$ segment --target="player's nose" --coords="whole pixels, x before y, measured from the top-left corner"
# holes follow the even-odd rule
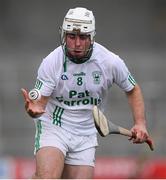
[[[75,44],[76,46],[80,46],[80,38],[81,37],[77,36],[75,38]]]

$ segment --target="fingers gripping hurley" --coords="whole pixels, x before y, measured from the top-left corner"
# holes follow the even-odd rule
[[[109,134],[119,134],[130,137],[135,138],[135,134],[134,134],[130,131],[122,127],[116,125],[109,120],[107,120],[107,119],[103,113],[101,112],[97,106],[94,106],[93,109],[93,115],[96,128],[101,136],[104,137],[108,135]],[[149,146],[151,150],[154,150],[152,142],[149,138],[146,142]]]

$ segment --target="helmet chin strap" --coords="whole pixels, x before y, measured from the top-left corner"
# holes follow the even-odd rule
[[[93,48],[93,44],[91,44],[89,48],[86,50],[85,49],[86,55],[85,56],[81,58],[75,57],[72,55],[71,55],[69,51],[74,51],[74,49],[70,49],[66,47],[66,46],[65,44],[65,49],[66,55],[69,59],[70,60],[75,63],[77,64],[81,64],[85,62],[90,59],[90,58],[92,54]]]

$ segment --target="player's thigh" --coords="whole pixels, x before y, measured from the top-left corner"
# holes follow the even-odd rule
[[[37,178],[45,178],[49,179],[54,178],[61,178],[61,176],[64,166],[64,156],[62,152],[57,148],[53,147],[42,147],[36,154],[36,172],[35,174]]]
[[[94,174],[94,167],[86,165],[73,165],[65,164],[62,178],[65,179],[92,179]]]
[[[92,148],[85,149],[81,151],[76,152],[72,152],[68,153],[66,158],[65,160],[65,164],[63,172],[63,174],[62,178],[67,179],[89,179],[93,178],[94,171],[95,155],[96,147],[90,147]]]

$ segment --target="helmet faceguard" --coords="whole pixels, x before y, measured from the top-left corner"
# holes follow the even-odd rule
[[[84,57],[80,59],[79,60],[73,57],[70,57],[68,58],[76,63],[80,63],[84,62],[89,59],[92,53],[94,40],[95,34],[95,19],[93,15],[92,11],[87,10],[86,8],[81,8],[79,7],[74,9],[69,9],[64,19],[63,24],[60,30],[61,40],[61,44],[64,51],[67,56],[68,54],[68,50],[66,46],[66,34],[69,33],[78,32],[81,34],[89,35],[91,43],[89,49],[88,49],[86,54],[85,57]]]

